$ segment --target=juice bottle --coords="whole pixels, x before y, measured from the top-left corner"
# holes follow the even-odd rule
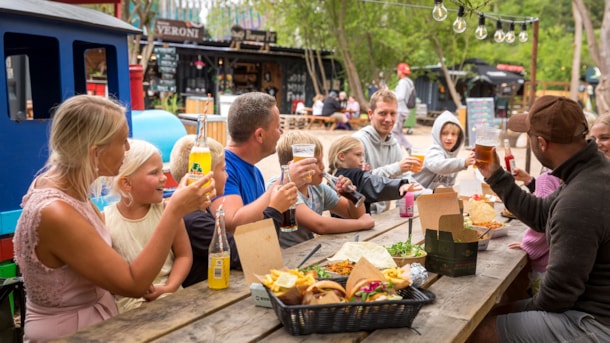
[[[191,150],[189,157],[187,184],[191,184],[211,171],[211,153],[206,141],[207,135],[206,114],[202,114],[198,116],[198,127],[196,140]],[[209,182],[204,185],[205,187]]]
[[[402,198],[398,200],[399,214],[402,217],[413,217],[414,215],[414,194],[411,192],[407,192]]]
[[[221,205],[216,212],[216,222],[214,234],[210,243],[208,254],[208,287],[212,289],[224,289],[229,287],[230,277],[230,246],[229,246],[226,234],[224,218],[224,211]]]

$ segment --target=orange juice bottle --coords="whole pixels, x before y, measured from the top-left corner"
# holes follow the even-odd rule
[[[191,184],[211,171],[211,165],[212,161],[210,149],[207,145],[207,134],[206,115],[201,113],[198,117],[198,122],[197,137],[195,143],[192,148],[189,157],[187,184]],[[204,186],[209,185],[208,181]]]
[[[216,223],[214,233],[208,251],[208,286],[212,289],[224,289],[229,287],[230,277],[230,247],[227,239],[224,220],[224,211],[221,205],[216,212]]]

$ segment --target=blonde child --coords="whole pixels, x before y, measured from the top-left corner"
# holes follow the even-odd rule
[[[291,131],[282,135],[277,145],[277,152],[280,164],[285,165],[292,161],[292,144],[315,144],[315,157],[317,161],[317,167],[313,172],[311,183],[299,187],[299,195],[296,206],[296,217],[298,225],[298,230],[293,232],[279,232],[280,245],[285,248],[313,238],[315,234],[326,234],[350,232],[374,228],[374,220],[370,215],[366,214],[363,206],[356,208],[348,199],[339,196],[337,191],[322,182],[325,169],[323,158],[323,146],[319,139],[302,131]],[[336,187],[341,189],[352,186],[351,181],[344,177],[339,177]],[[341,218],[330,217],[321,215],[327,210]],[[268,184],[273,184],[276,179],[271,179]]]
[[[369,171],[361,169],[364,164],[364,147],[360,140],[350,136],[342,136],[334,141],[329,149],[328,160],[329,172],[336,176],[343,176],[349,179],[366,198],[365,204],[367,213],[370,213],[370,204],[376,202],[393,200],[401,198],[407,192],[411,192],[418,191],[422,189],[420,185],[416,183],[410,183],[408,179],[392,179],[378,175],[374,175]]]
[[[207,280],[208,274],[208,251],[215,227],[215,215],[208,209],[204,210],[198,210],[187,214],[184,218],[187,233],[189,238],[193,256],[193,262],[190,271],[181,285],[187,287],[203,280]],[[176,181],[180,179],[188,172],[188,161],[190,152],[196,138],[196,135],[188,135],[179,139],[175,144],[170,154],[170,172]],[[213,139],[208,137],[206,141],[212,156],[212,160],[211,164],[215,182],[217,196],[223,196],[227,177],[224,149],[222,145]],[[233,236],[230,232],[227,232],[227,238],[229,242],[231,254],[231,269],[241,269],[239,257]]]
[[[598,148],[605,156],[610,158],[610,114],[605,114],[599,116],[595,121],[591,127],[590,134],[591,138],[594,139],[597,144]]]
[[[432,130],[432,144],[429,148],[426,153],[423,167],[421,171],[413,175],[414,179],[424,187],[433,190],[440,186],[443,187],[453,187],[458,172],[466,169],[475,162],[474,152],[472,150],[465,159],[458,156],[459,150],[464,143],[465,137],[464,132],[456,116],[450,112],[445,111],[435,120]]]
[[[129,263],[133,262],[151,238],[164,210],[163,191],[167,177],[163,174],[163,163],[159,150],[153,145],[147,142],[139,140],[130,140],[130,150],[126,153],[124,161],[117,176],[112,181],[112,192],[120,195],[120,200],[104,209],[104,216],[112,238],[113,248]],[[171,250],[165,261],[161,270],[144,296],[139,298],[115,296],[120,313],[138,307],[147,301],[152,301],[165,294],[172,293],[179,289],[191,266],[192,258],[188,237],[182,221],[173,241]]]

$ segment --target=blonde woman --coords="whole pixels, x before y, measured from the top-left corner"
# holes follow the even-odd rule
[[[24,341],[48,341],[70,334],[116,315],[118,311],[112,294],[134,297],[144,296],[158,274],[169,251],[182,217],[195,209],[208,207],[210,203],[205,193],[214,194],[214,184],[201,188],[213,175],[207,176],[187,187],[184,179],[163,214],[151,239],[134,261],[128,263],[113,249],[111,239],[100,213],[90,199],[91,194],[99,194],[100,187],[94,187],[99,176],[117,176],[129,144],[127,139],[129,130],[123,107],[111,100],[102,97],[78,95],[64,101],[55,111],[51,127],[49,145],[50,155],[46,164],[33,181],[22,201],[23,211],[16,228],[14,240],[16,261],[20,268],[27,291],[27,304]]]

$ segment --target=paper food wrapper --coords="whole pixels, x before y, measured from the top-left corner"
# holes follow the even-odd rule
[[[346,283],[345,289],[349,292],[353,288],[356,283],[362,279],[371,279],[376,280],[385,281],[386,279],[382,272],[366,258],[362,257],[358,261],[355,265]]]
[[[380,269],[392,268],[397,266],[391,255],[388,252],[383,246],[370,242],[346,242],[336,254],[327,259],[332,262],[339,262],[347,259],[353,262],[357,262],[364,256],[375,268]],[[353,270],[351,275],[353,275]]]
[[[496,212],[494,208],[485,201],[479,201],[471,199],[468,201],[469,209],[469,214],[471,219],[473,223],[479,223],[488,222],[494,220],[496,216]]]

